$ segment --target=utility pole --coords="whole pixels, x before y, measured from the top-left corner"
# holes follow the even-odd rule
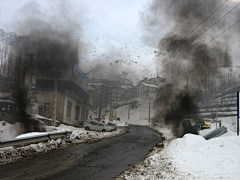
[[[148,97],[150,98],[146,98],[149,99],[149,123],[150,121],[150,116],[151,118],[150,114],[151,104],[151,99],[154,99],[152,98]]]
[[[113,100],[112,91],[112,86],[111,89],[111,94],[110,107],[110,116],[113,116],[113,112],[112,107],[113,109],[112,104],[112,98]]]
[[[135,110],[138,111],[140,112],[140,121],[141,119],[141,110]]]
[[[121,107],[121,119],[122,117],[122,105]]]
[[[101,111],[102,105],[102,101],[103,87],[103,83],[101,89],[101,95],[100,100],[99,111],[98,120],[100,123]]]
[[[56,126],[56,115],[57,109],[56,111],[57,107],[57,80],[58,72],[57,68],[56,68],[54,84],[54,97],[53,106],[52,121],[53,124],[52,124],[55,128]]]
[[[128,120],[130,117],[130,105],[129,103],[128,114]]]

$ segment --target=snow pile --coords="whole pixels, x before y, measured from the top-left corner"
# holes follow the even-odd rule
[[[163,152],[170,154],[174,164],[178,164],[178,168],[183,172],[190,172],[199,178],[203,179],[204,176],[207,179],[239,179],[240,169],[240,153],[239,155],[240,147],[240,138],[237,136],[232,136],[215,138],[207,140],[200,136],[190,134],[186,134],[183,138],[173,140],[167,147]]]
[[[16,148],[11,147],[3,148],[0,149],[0,165],[3,164],[9,163],[17,160],[18,159],[31,156],[42,153],[50,152],[50,151],[64,147],[67,145],[65,138],[61,139],[61,138],[56,139],[58,140],[51,140],[45,143],[32,144],[27,146],[24,146]]]
[[[77,127],[62,125],[62,124],[58,127],[49,127],[59,131],[65,130],[69,130],[73,131],[69,138],[59,138],[55,140],[49,140],[48,142],[35,144],[19,147],[14,147],[0,148],[0,165],[15,161],[18,159],[31,156],[42,153],[46,153],[60,148],[66,147],[72,143],[82,143],[86,142],[88,143],[95,142],[99,141],[104,138],[115,136],[125,133],[127,130],[126,128],[122,128],[117,130],[118,131],[110,132],[104,132],[106,133],[91,131],[87,131],[83,128],[75,128]],[[44,133],[39,133],[33,132],[35,133],[31,133],[23,134],[15,138],[26,137],[27,137],[39,134],[43,134]]]
[[[3,141],[5,141],[13,139],[20,134],[21,134],[22,124],[18,122],[14,123],[16,124],[11,124],[4,121],[0,121],[0,142]]]
[[[157,146],[153,147],[151,151],[146,158],[136,165],[132,165],[132,167],[128,170],[123,173],[118,177],[115,179],[120,180],[143,180],[150,179],[148,180],[161,179],[169,179],[167,180],[174,179],[176,180],[181,179],[194,179],[194,176],[193,176],[188,173],[183,172],[179,170],[177,166],[173,163],[173,160],[169,155],[162,152],[163,147],[159,144],[161,146]]]
[[[202,136],[190,134],[186,134],[183,138],[181,138],[170,140],[166,140],[164,143],[164,149],[158,146],[154,147],[152,152],[141,162],[135,166],[134,166],[117,178],[118,179],[130,179],[128,180],[137,179],[201,179],[205,180],[210,179],[240,179],[239,175],[240,173],[240,137],[235,135],[236,136],[229,136],[214,138],[209,140],[205,140]]]

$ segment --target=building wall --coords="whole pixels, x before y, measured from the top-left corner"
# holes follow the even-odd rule
[[[100,103],[101,94],[100,94],[93,90],[88,90],[89,96],[92,100],[93,101],[89,104],[91,104],[93,109],[97,109],[95,108],[99,107]],[[104,97],[104,94],[103,95]]]
[[[8,78],[9,78],[10,74],[10,71],[12,71],[14,66],[13,61],[13,50],[12,46],[9,45],[5,43],[1,42],[0,43],[0,73],[3,77]]]
[[[52,90],[38,90],[38,91],[37,95],[36,100],[39,105],[38,104],[39,108],[38,113],[41,115],[51,119],[52,117],[53,104],[54,98],[54,91]],[[64,104],[65,92],[61,91],[62,92],[58,92],[57,101],[57,114],[56,119],[61,122],[63,122],[63,110]]]
[[[137,97],[139,97],[145,95],[150,95],[148,94],[153,93],[157,90],[156,89],[155,87],[147,86],[146,86],[141,83],[137,85]]]
[[[138,98],[140,96],[146,95],[146,87],[142,84],[141,83],[137,85],[137,94]]]
[[[54,92],[51,90],[39,90],[37,94],[36,100],[39,105],[39,114],[43,116],[51,119],[52,117],[52,112],[53,100]],[[59,119],[57,118],[57,120],[61,120]]]
[[[126,89],[124,93],[124,98],[127,99],[133,98],[137,97],[137,88],[129,88],[131,89]]]
[[[79,122],[87,119],[88,113],[88,106],[84,104],[81,104],[77,99],[77,98],[64,91],[60,91],[58,92],[57,103],[57,120],[60,122],[65,123],[71,125],[79,125]],[[39,90],[37,96],[37,102],[39,105],[39,114],[48,118],[52,118],[53,103],[54,91],[52,90]]]
[[[65,96],[64,106],[63,113],[63,123],[74,125],[79,125],[80,123],[80,121],[84,121],[87,120],[88,114],[88,108],[87,104],[82,104],[78,101],[77,101],[75,97],[66,93]]]

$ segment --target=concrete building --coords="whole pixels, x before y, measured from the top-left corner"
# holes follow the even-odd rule
[[[71,61],[67,62],[63,62],[59,61],[54,64],[50,65],[48,61],[40,61],[41,65],[37,67],[39,73],[36,80],[36,84],[37,94],[36,101],[39,105],[39,114],[46,117],[51,118],[53,113],[54,107],[56,87],[55,84],[55,80],[57,81],[57,91],[56,114],[56,118],[59,122],[71,125],[79,125],[81,121],[85,121],[88,117],[89,109],[91,106],[88,100],[88,90],[87,92],[88,79],[84,72],[79,68],[77,64]],[[58,79],[55,79],[54,70],[56,63],[62,70],[58,74],[64,73],[64,76],[58,75]],[[48,69],[48,74],[44,73],[44,68]],[[51,72],[46,66],[53,68]]]
[[[137,95],[138,97],[148,95],[156,92],[156,88],[159,86],[157,84],[148,82],[140,82],[139,84],[138,82],[137,89]]]
[[[137,97],[137,88],[135,87],[131,87],[133,88],[126,89],[124,95],[124,99],[129,99]]]

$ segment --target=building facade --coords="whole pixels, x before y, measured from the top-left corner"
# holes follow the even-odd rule
[[[62,123],[72,125],[80,125],[80,122],[86,120],[88,117],[89,109],[91,106],[89,102],[89,97],[87,89],[88,83],[88,79],[84,72],[80,69],[76,63],[72,62],[56,62],[60,70],[59,74],[64,73],[64,76],[54,76],[54,69],[55,65],[48,62],[41,61],[38,67],[39,73],[36,80],[36,84],[37,94],[36,101],[39,105],[39,114],[48,118],[52,118],[53,111],[55,99],[55,94],[57,94],[56,111],[56,120]],[[48,74],[43,72],[46,67]],[[52,68],[52,72],[48,70],[50,66]],[[56,80],[58,82],[55,84]]]
[[[137,97],[148,95],[156,92],[156,88],[158,87],[155,83],[145,82],[140,82],[137,86]]]
[[[137,88],[135,87],[131,87],[133,88],[126,89],[124,95],[124,99],[127,99],[125,100],[137,97]]]

